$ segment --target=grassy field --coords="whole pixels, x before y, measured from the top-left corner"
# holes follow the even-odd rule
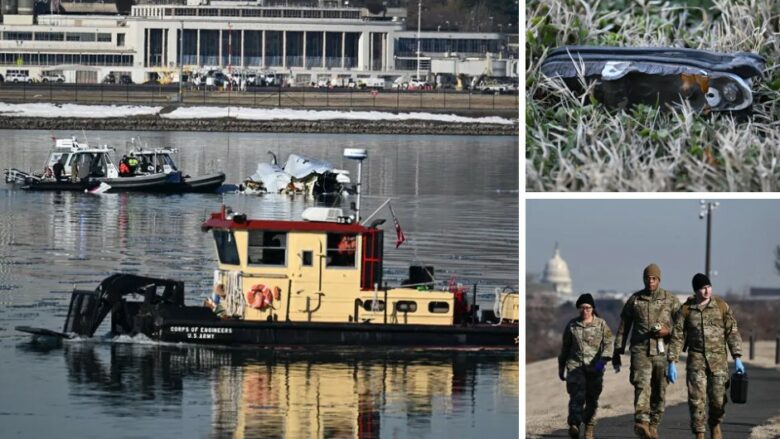
[[[780,2],[763,0],[700,0],[696,1],[612,0],[527,0],[527,33],[526,182],[528,191],[780,191],[780,59]],[[764,78],[754,81],[754,103],[751,116],[743,117],[720,113],[700,114],[687,108],[665,109],[641,106],[625,110],[611,110],[596,102],[588,93],[574,94],[557,81],[544,77],[539,69],[549,50],[561,45],[592,45],[685,47],[726,52],[746,51],[761,54],[767,61]]]

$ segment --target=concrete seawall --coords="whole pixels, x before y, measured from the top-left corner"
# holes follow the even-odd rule
[[[373,134],[423,134],[446,135],[502,135],[515,136],[519,135],[519,127],[517,123],[510,125],[475,123],[455,123],[417,120],[401,121],[341,120],[271,120],[267,121],[239,120],[230,118],[208,119],[168,119],[154,116],[94,119],[86,118],[0,117],[0,129],[91,130],[162,131],[208,131],[328,133]]]

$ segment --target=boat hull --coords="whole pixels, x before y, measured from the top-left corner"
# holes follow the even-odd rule
[[[192,177],[187,176],[183,177],[178,181],[168,181],[165,185],[158,188],[159,192],[164,193],[176,194],[185,193],[216,193],[226,179],[225,173],[220,172],[214,174]]]
[[[55,181],[33,181],[21,186],[21,189],[33,191],[77,191],[81,192],[92,189],[99,186],[100,182],[95,181],[77,182],[63,181],[59,182]]]
[[[519,332],[517,325],[487,325],[461,326],[349,323],[266,322],[240,321],[164,320],[147,335],[162,342],[252,346],[349,346],[361,347],[374,346],[391,346],[456,348],[480,347],[517,349]]]
[[[160,190],[166,185],[167,179],[167,175],[162,173],[154,174],[129,177],[105,178],[97,178],[92,180],[99,182],[103,182],[111,186],[110,192],[155,192]]]

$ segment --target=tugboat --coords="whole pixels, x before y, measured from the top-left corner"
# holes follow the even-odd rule
[[[55,145],[41,174],[29,173],[15,169],[8,169],[4,170],[6,183],[19,185],[22,189],[35,191],[92,190],[105,183],[109,192],[138,191],[153,191],[165,184],[167,176],[163,173],[157,173],[136,176],[120,177],[118,171],[111,158],[110,153],[114,150],[105,145],[91,147],[85,143],[80,143],[73,137],[69,139],[55,139]]]
[[[413,267],[404,285],[389,287],[383,278],[384,219],[360,221],[360,188],[358,184],[356,213],[346,217],[340,209],[313,207],[303,211],[303,220],[287,221],[248,218],[224,206],[202,223],[202,230],[213,234],[218,262],[214,275],[214,286],[220,297],[218,306],[185,306],[183,282],[124,274],[116,274],[104,279],[95,291],[73,290],[63,333],[28,327],[15,328],[35,335],[53,335],[63,337],[92,336],[110,312],[113,335],[144,335],[156,341],[251,346],[295,346],[318,345],[518,348],[519,294],[514,291],[497,292],[498,317],[491,323],[477,316],[476,295],[457,285],[450,285],[449,289],[435,290],[431,267]],[[347,149],[344,155],[359,160],[365,159],[365,150]]]
[[[203,176],[195,176],[185,175],[177,167],[172,157],[178,150],[171,148],[161,148],[151,149],[137,148],[130,151],[130,155],[135,156],[140,162],[139,169],[135,173],[143,175],[148,175],[162,172],[167,175],[166,184],[158,188],[160,192],[169,193],[214,193],[223,183],[226,177],[224,173],[220,172]]]

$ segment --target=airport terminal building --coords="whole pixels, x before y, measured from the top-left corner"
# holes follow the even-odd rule
[[[350,6],[346,0],[283,1],[265,0],[255,2],[192,0],[130,6],[126,14],[120,14],[112,3],[52,3],[49,8],[61,13],[34,13],[32,0],[2,0],[3,23],[0,27],[0,73],[26,72],[34,79],[47,72],[62,74],[67,82],[99,83],[109,75],[128,75],[136,84],[157,79],[178,80],[180,70],[191,73],[220,69],[226,72],[245,71],[272,72],[289,85],[317,83],[322,80],[358,80],[366,78],[378,78],[390,82],[399,78],[413,78],[418,74],[432,82],[437,75],[495,76],[517,77],[518,65],[517,54],[508,50],[507,35],[498,33],[420,32],[418,53],[418,33],[406,20],[406,8],[388,8],[379,14]]]

